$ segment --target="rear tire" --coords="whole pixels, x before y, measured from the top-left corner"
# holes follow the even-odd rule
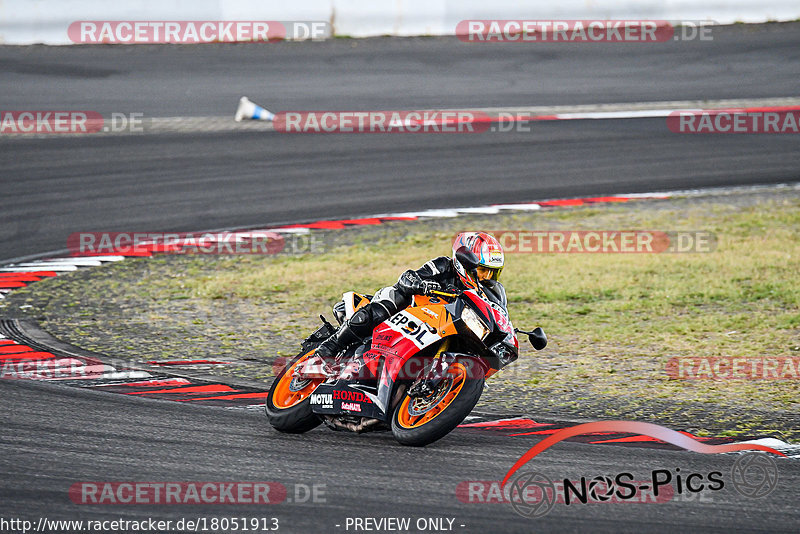
[[[440,439],[457,427],[469,414],[477,403],[482,393],[484,382],[484,375],[473,377],[476,360],[458,359],[449,366],[447,375],[433,395],[425,398],[413,398],[405,395],[394,411],[391,426],[394,437],[402,444],[412,446],[424,446]],[[477,365],[478,370],[483,368]]]
[[[298,364],[312,356],[314,352],[313,350],[306,353],[301,353],[291,361],[275,379],[269,391],[265,405],[266,414],[271,425],[277,430],[288,433],[304,433],[320,425],[322,421],[320,417],[313,413],[309,400],[309,396],[324,379],[316,379],[300,380],[292,377],[292,373]]]

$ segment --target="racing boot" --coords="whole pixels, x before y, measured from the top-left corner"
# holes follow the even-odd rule
[[[363,339],[354,332],[346,321],[336,332],[318,346],[316,350],[315,355],[319,356],[329,365],[333,364],[336,356],[340,353]]]
[[[323,359],[329,367],[333,364],[337,355],[343,351],[371,336],[373,328],[389,317],[389,311],[383,306],[373,302],[353,313],[350,319],[344,322],[340,328],[317,348],[315,354]]]

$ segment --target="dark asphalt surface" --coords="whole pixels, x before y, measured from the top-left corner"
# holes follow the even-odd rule
[[[464,503],[457,497],[456,488],[464,481],[500,481],[514,462],[538,439],[499,436],[484,432],[459,430],[436,444],[423,449],[401,447],[386,433],[359,435],[319,429],[303,436],[281,435],[269,427],[262,413],[208,408],[163,401],[142,401],[124,396],[38,383],[0,383],[2,433],[0,463],[0,510],[2,517],[88,520],[153,518],[163,520],[203,517],[278,517],[281,532],[345,532],[346,517],[454,518],[454,532],[534,532],[555,530],[561,532],[672,532],[687,527],[696,532],[795,532],[798,518],[796,489],[800,481],[800,462],[778,459],[780,487],[769,497],[758,500],[741,497],[731,486],[731,470],[736,457],[648,449],[562,443],[532,460],[528,467],[556,480],[630,472],[638,480],[650,480],[652,470],[667,469],[682,474],[720,472],[727,485],[721,490],[682,495],[667,503],[589,504],[556,504],[546,517],[534,519],[519,517],[507,503]],[[266,481],[282,483],[293,500],[297,485],[318,486],[318,503],[283,502],[271,505],[78,505],[69,500],[68,489],[77,482],[159,482],[182,481]]]
[[[102,112],[143,112],[145,116],[216,115],[233,114],[240,96],[245,95],[272,110],[360,110],[559,105],[624,102],[797,96],[798,54],[800,23],[784,23],[753,26],[724,26],[712,30],[713,40],[639,44],[600,43],[468,44],[453,38],[406,38],[342,39],[313,43],[282,43],[262,45],[138,46],[0,47],[0,81],[1,109],[62,109],[88,109]]]
[[[793,181],[800,177],[800,152],[796,136],[683,136],[670,133],[662,119],[534,124],[529,132],[470,135],[352,135],[308,136],[255,133],[29,139],[0,139],[0,260],[61,248],[71,232],[110,230],[195,230],[558,197]],[[137,399],[46,384],[1,381],[2,429],[0,436],[0,517],[49,519],[224,517],[280,517],[283,532],[337,532],[347,516],[453,517],[462,532],[602,531],[797,531],[798,463],[779,460],[781,486],[767,499],[748,501],[727,488],[699,499],[658,504],[557,505],[545,519],[522,519],[506,504],[465,504],[456,499],[455,486],[466,480],[498,480],[533,441],[460,430],[434,446],[421,450],[398,447],[388,434],[357,436],[321,430],[302,437],[281,435],[271,430],[260,412],[235,411]],[[255,46],[159,47],[0,47],[0,109],[85,109],[103,112],[143,112],[146,116],[231,115],[242,94],[275,110],[520,106],[696,99],[796,96],[800,61],[800,24],[731,28],[720,31],[714,41],[657,45],[470,46],[451,39],[383,39]],[[278,481],[291,489],[296,484],[325,484],[326,502],[259,507],[185,506],[78,506],[66,494],[73,482],[88,481]],[[631,472],[644,478],[652,469],[729,473],[735,458],[622,447],[561,444],[534,460],[535,468],[554,479]]]
[[[714,186],[797,181],[800,177],[800,149],[796,135],[683,137],[666,131],[664,119],[532,123],[530,132],[438,135],[291,135],[276,133],[201,134],[197,135],[45,139],[1,141],[0,166],[4,175],[2,190],[6,202],[1,214],[0,259],[65,248],[69,233],[97,231],[191,231],[268,223],[340,218],[433,208],[470,206],[576,196],[642,192]]]
[[[253,132],[40,139],[0,137],[0,186],[5,204],[0,214],[0,260],[65,248],[67,235],[81,231],[190,231],[398,211],[533,200],[551,197],[651,191],[678,188],[796,181],[800,176],[800,149],[795,135],[683,135],[670,133],[663,118],[634,120],[533,124],[530,132],[459,135],[293,135]],[[608,44],[470,45],[446,38],[345,40],[267,45],[152,46],[0,47],[0,109],[76,109],[143,114],[147,117],[232,115],[241,94],[274,110],[311,110],[456,108],[795,96],[800,68],[800,23],[756,26],[726,27],[716,30],[714,41],[613,45]]]

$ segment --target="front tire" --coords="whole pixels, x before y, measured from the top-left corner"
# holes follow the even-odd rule
[[[302,353],[292,360],[275,379],[269,391],[265,405],[266,414],[271,425],[279,431],[289,433],[304,433],[320,425],[322,421],[319,416],[313,413],[309,400],[311,393],[322,383],[324,379],[309,379],[301,380],[292,376],[294,369],[301,363],[313,355],[314,351],[312,350],[306,353]]]
[[[392,419],[392,433],[400,444],[412,446],[424,446],[440,439],[458,426],[472,410],[481,396],[484,384],[484,375],[472,376],[476,361],[467,359],[457,359],[448,367],[447,374],[433,394],[428,397],[410,397],[406,394],[395,410]]]

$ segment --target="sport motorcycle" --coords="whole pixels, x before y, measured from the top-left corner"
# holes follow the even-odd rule
[[[374,328],[371,338],[338,354],[332,363],[314,355],[316,348],[337,329],[320,314],[323,325],[303,341],[300,353],[285,365],[273,382],[266,400],[266,413],[271,426],[284,433],[304,433],[324,423],[332,429],[360,432],[371,430],[390,430],[397,441],[404,445],[423,446],[442,438],[455,428],[469,415],[481,396],[486,379],[518,358],[519,348],[518,333],[527,334],[534,348],[541,351],[547,344],[546,334],[538,327],[529,332],[513,328],[502,295],[494,290],[492,281],[483,281],[474,289],[461,290],[451,287],[415,295],[411,304]],[[356,311],[370,302],[370,295],[346,292],[334,308],[335,319],[341,324]],[[456,258],[477,281],[477,257],[463,247],[456,252]]]

